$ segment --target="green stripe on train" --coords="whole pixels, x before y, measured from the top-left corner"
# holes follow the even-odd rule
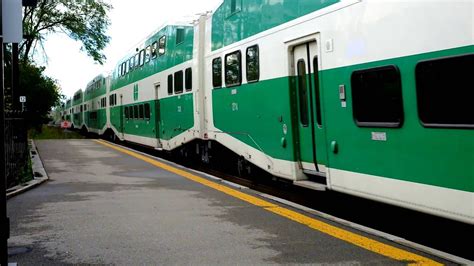
[[[328,166],[333,168],[460,190],[474,192],[474,131],[467,129],[425,128],[420,123],[417,112],[415,80],[415,67],[417,62],[428,59],[470,53],[474,53],[474,46],[458,48],[338,68],[320,72],[324,118],[328,143],[336,140],[340,148],[338,154],[328,152]],[[291,161],[295,161],[295,134],[290,127],[290,111],[292,105],[290,99],[289,78],[277,78],[252,84],[247,84],[240,87],[217,89],[213,89],[213,105],[214,123],[216,127],[248,145],[261,150],[273,158]],[[350,77],[353,71],[368,68],[387,65],[398,65],[402,78],[405,120],[402,128],[362,128],[357,126],[353,120]],[[347,87],[347,107],[342,109],[337,88],[343,83]],[[372,141],[371,132],[387,132],[387,142]],[[281,146],[281,139],[284,135],[282,128],[284,123],[288,125],[287,148]],[[231,90],[237,90],[234,95]]]

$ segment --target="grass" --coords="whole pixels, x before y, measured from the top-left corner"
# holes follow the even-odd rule
[[[51,126],[43,125],[41,131],[39,131],[35,129],[29,129],[28,134],[29,138],[36,139],[84,139],[85,137],[74,131],[69,130]]]

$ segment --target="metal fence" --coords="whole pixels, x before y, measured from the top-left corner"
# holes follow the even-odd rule
[[[27,134],[27,130],[25,120],[22,113],[17,111],[5,111],[5,154],[6,174],[7,188],[17,185],[26,173],[25,171],[28,166],[29,160]]]

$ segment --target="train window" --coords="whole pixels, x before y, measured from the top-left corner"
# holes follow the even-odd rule
[[[150,111],[150,104],[148,103],[147,102],[144,106],[144,111],[145,119],[150,119],[151,114]]]
[[[136,68],[139,67],[140,63],[140,54],[138,53],[133,57],[135,57],[134,61],[135,65],[134,67]]]
[[[117,72],[118,72],[118,76],[121,77],[122,75],[122,65],[121,63],[118,67]]]
[[[179,71],[174,73],[174,92],[175,94],[182,93],[183,91],[183,71]]]
[[[304,60],[300,60],[297,64],[298,85],[299,107],[300,117],[300,121],[303,126],[307,126],[309,125],[308,110],[308,98],[307,77],[306,64]]]
[[[144,65],[145,59],[145,51],[143,48],[139,53],[139,65],[142,66]]]
[[[145,105],[141,104],[139,106],[139,117],[140,119],[144,119],[144,106]]]
[[[176,44],[178,45],[184,42],[185,32],[183,28],[177,28],[176,31]]]
[[[255,82],[259,80],[259,49],[258,45],[253,45],[255,46],[248,47],[246,51],[246,72],[247,82]]]
[[[162,36],[159,40],[159,44],[158,51],[159,56],[161,56],[165,54],[166,42],[166,36]]]
[[[138,105],[134,105],[133,107],[134,111],[134,118],[137,119],[139,118],[139,114]]]
[[[222,60],[219,56],[219,58],[215,58],[212,63],[213,81],[213,87],[215,88],[222,87]]]
[[[131,72],[134,68],[134,57],[131,57],[129,60],[129,72]]]
[[[111,96],[110,94],[109,99],[110,106],[113,106],[112,94]]]
[[[157,44],[158,44],[156,41],[152,43],[151,48],[151,57],[152,59],[156,58],[157,54]]]
[[[185,71],[185,87],[186,91],[191,91],[192,89],[192,70],[191,68],[187,68]]]
[[[124,110],[124,115],[126,119],[129,119],[129,107],[125,107]]]
[[[385,66],[356,71],[352,73],[351,79],[353,107],[353,115],[357,125],[363,127],[401,127],[403,120],[403,107],[401,82],[399,70],[396,66]]]
[[[80,105],[80,112],[83,112],[83,107],[84,106]]]
[[[418,114],[422,124],[426,127],[474,128],[474,120],[472,100],[474,96],[473,83],[474,85],[474,75],[471,74],[474,67],[474,54],[473,54],[430,60],[418,63],[415,70],[416,76]]]
[[[84,104],[84,111],[87,111],[87,104]]]
[[[145,63],[148,63],[150,61],[151,53],[151,47],[149,46],[146,47],[145,58]]]
[[[240,51],[236,51],[234,52],[226,55],[225,58],[225,83],[226,87],[237,86],[241,85],[241,53]]]
[[[133,106],[130,106],[129,109],[129,119],[133,119],[134,117],[134,110]]]
[[[173,77],[170,73],[170,75],[168,75],[167,86],[168,90],[168,94],[171,95],[173,94]]]

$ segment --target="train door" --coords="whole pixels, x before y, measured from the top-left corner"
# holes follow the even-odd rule
[[[297,133],[298,140],[297,147],[297,152],[303,171],[307,174],[325,177],[327,163],[326,142],[325,129],[323,123],[323,110],[322,106],[319,74],[320,64],[317,41],[313,41],[293,47],[293,54],[294,73],[296,81],[296,110],[298,114]]]

